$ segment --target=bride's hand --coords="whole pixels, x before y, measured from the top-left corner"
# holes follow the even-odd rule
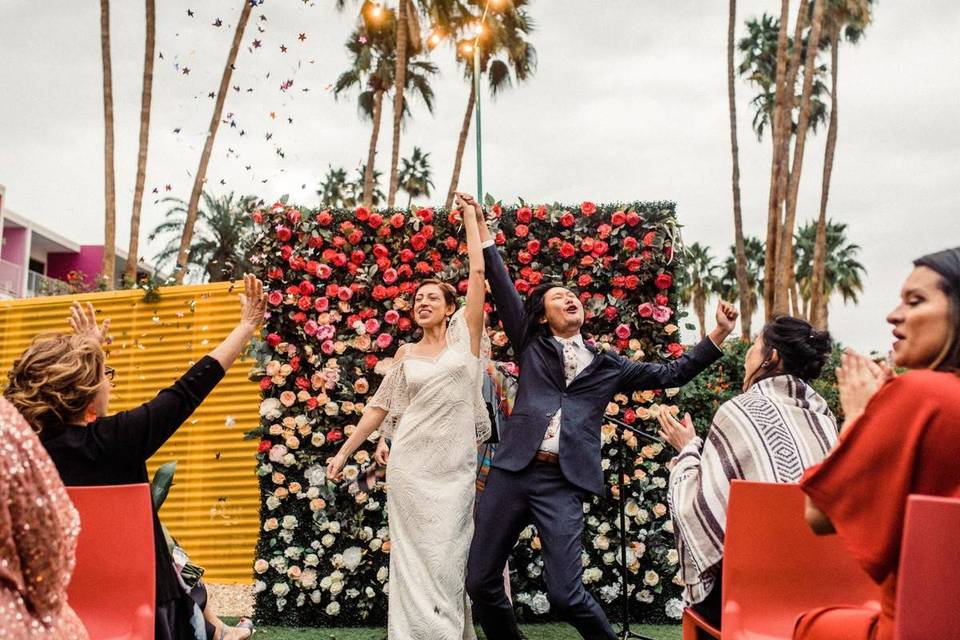
[[[328,458],[326,474],[327,479],[335,482],[342,479],[343,469],[346,463],[346,458],[339,453],[337,455],[329,459]]]
[[[374,455],[374,459],[380,466],[387,466],[390,452],[390,449],[385,437],[381,437],[376,448]]]

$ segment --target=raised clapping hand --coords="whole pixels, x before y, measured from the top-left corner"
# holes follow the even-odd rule
[[[868,358],[848,348],[841,357],[841,367],[837,368],[836,372],[841,402],[845,417],[844,431],[861,415],[870,399],[885,382],[895,375],[887,364],[880,365]]]
[[[107,338],[107,334],[110,324],[110,318],[105,319],[102,325],[98,326],[95,311],[92,303],[87,302],[85,307],[75,300],[71,306],[71,315],[68,320],[71,327],[78,336],[86,337],[98,344],[102,344],[106,342]]]
[[[682,450],[696,435],[690,414],[686,412],[682,422],[673,417],[667,410],[661,407],[661,409],[657,416],[658,421],[660,424],[659,435],[669,444],[678,451]]]
[[[244,292],[240,294],[241,308],[241,324],[252,327],[254,330],[263,322],[267,306],[267,297],[264,291],[262,282],[253,275],[249,274],[244,274]]]

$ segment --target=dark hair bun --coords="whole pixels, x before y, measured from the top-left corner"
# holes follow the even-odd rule
[[[762,334],[766,353],[775,348],[779,355],[781,371],[807,381],[818,378],[832,351],[833,341],[828,331],[817,330],[804,320],[789,316],[781,316],[764,326]]]

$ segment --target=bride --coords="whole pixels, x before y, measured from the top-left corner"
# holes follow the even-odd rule
[[[484,263],[475,211],[458,197],[457,202],[465,225],[469,260],[469,280],[465,306],[457,311],[455,288],[437,280],[422,281],[416,291],[413,305],[414,320],[423,333],[419,341],[401,346],[375,395],[367,405],[356,429],[327,465],[327,477],[337,481],[354,451],[378,429],[392,440],[387,477],[387,505],[391,543],[388,624],[388,637],[394,640],[459,640],[476,638],[465,593],[466,562],[473,533],[473,510],[476,470],[476,444],[489,436],[491,425],[481,394],[484,366],[483,304],[485,296]]]

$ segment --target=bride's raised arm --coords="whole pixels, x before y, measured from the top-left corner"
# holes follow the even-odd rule
[[[480,344],[484,329],[483,321],[485,294],[485,266],[478,222],[477,218],[480,213],[479,205],[469,196],[457,194],[456,205],[460,210],[465,229],[468,251],[469,279],[464,314],[464,318],[470,334],[471,352],[476,356],[480,356]]]

